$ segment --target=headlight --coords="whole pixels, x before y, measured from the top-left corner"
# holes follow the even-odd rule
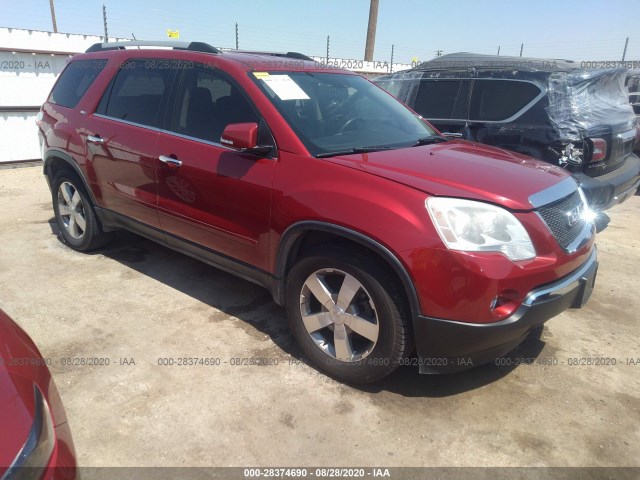
[[[536,254],[535,249],[526,230],[522,225],[511,213],[504,209],[496,206],[480,202],[462,199],[439,197],[431,197],[426,200],[425,204],[438,233],[447,247],[453,250],[479,252],[501,252],[510,259],[514,261],[534,258]]]

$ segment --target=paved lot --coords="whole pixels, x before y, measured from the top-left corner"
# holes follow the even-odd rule
[[[54,231],[50,195],[39,167],[0,170],[0,306],[30,333],[45,357],[53,359],[51,368],[65,404],[81,466],[297,466],[640,466],[640,313],[640,195],[611,211],[612,223],[598,238],[601,262],[596,290],[585,309],[569,311],[551,320],[536,339],[534,335],[508,359],[537,356],[539,364],[500,367],[492,365],[449,376],[420,376],[415,368],[403,368],[378,385],[358,389],[332,381],[306,364],[288,332],[283,310],[273,304],[264,290],[136,236],[124,233],[106,250],[93,254],[78,254],[61,244]],[[158,358],[183,357],[221,358],[220,366],[158,366]],[[279,359],[278,366],[234,366],[231,359],[255,356]],[[66,358],[101,357],[111,360],[109,366],[63,365]],[[617,365],[569,366],[570,359],[613,357]],[[541,365],[542,359],[557,359],[558,365]]]

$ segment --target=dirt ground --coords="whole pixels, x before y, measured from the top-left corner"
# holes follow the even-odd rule
[[[51,369],[66,408],[81,466],[640,466],[640,329],[640,195],[611,210],[612,223],[598,238],[600,265],[595,291],[583,310],[570,310],[549,321],[539,336],[533,336],[507,358],[510,366],[489,365],[449,376],[420,376],[416,368],[402,368],[377,385],[356,388],[335,382],[308,365],[289,334],[283,310],[274,304],[265,290],[136,236],[122,233],[106,250],[91,254],[76,253],[62,244],[55,233],[50,194],[39,166],[0,170],[0,306],[32,336],[44,356],[52,359]],[[181,357],[220,359],[220,365],[175,365]],[[108,358],[109,366],[69,365],[69,358]],[[238,366],[235,358],[266,357],[278,365]],[[535,363],[515,365],[522,358],[536,357]],[[158,365],[166,358],[174,358],[174,366]]]

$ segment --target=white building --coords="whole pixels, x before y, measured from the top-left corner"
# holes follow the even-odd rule
[[[79,52],[84,52],[90,45],[104,41],[103,37],[6,28],[0,28],[0,163],[39,159],[39,151],[35,118],[41,105],[45,100],[55,81],[72,55]]]

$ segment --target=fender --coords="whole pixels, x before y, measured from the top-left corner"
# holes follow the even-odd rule
[[[280,305],[284,304],[285,279],[288,261],[291,253],[298,247],[297,243],[301,236],[310,231],[320,231],[334,234],[340,237],[345,238],[367,247],[384,259],[401,280],[409,302],[413,319],[420,314],[420,306],[417,294],[411,277],[402,263],[390,249],[375,240],[361,233],[342,226],[320,221],[301,221],[290,226],[286,229],[281,238],[277,250],[274,276],[272,278],[271,291],[275,302]]]
[[[51,191],[51,179],[50,173],[51,163],[54,158],[57,158],[64,161],[78,176],[82,182],[86,192],[89,194],[93,205],[97,205],[93,192],[86,180],[84,173],[71,156],[60,150],[54,149],[50,149],[46,151],[44,160],[43,171],[50,189]]]

